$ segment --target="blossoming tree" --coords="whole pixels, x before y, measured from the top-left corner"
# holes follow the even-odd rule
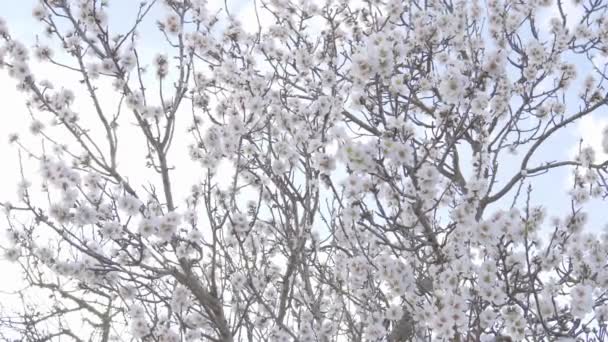
[[[0,64],[25,95],[35,144],[25,144],[24,134],[10,136],[22,166],[18,202],[4,203],[8,239],[1,240],[5,257],[21,266],[24,289],[13,295],[24,305],[1,310],[0,337],[25,341],[515,341],[606,341],[608,314],[608,239],[595,227],[586,227],[588,202],[606,197],[608,161],[598,160],[599,152],[583,145],[572,159],[553,159],[546,147],[582,118],[607,110],[605,55],[608,51],[608,4],[602,0],[490,0],[369,0],[365,1],[253,0],[255,30],[246,30],[227,7],[212,10],[204,0],[176,0],[129,2],[98,0],[41,0],[33,11],[43,30],[33,46],[25,46],[9,29],[11,17],[0,21]],[[535,195],[535,180],[562,170],[573,173],[573,187],[561,196],[572,205],[569,212],[548,212],[541,204],[544,194]],[[79,89],[66,88],[61,79],[41,80],[32,70],[38,64],[78,78]],[[111,21],[115,3],[135,8],[127,30],[117,31]],[[141,26],[152,21],[163,40],[158,55],[142,42]],[[144,146],[141,171],[122,166],[136,144]],[[191,191],[176,192],[176,181],[190,181]],[[27,166],[39,164],[39,176]],[[177,176],[185,168],[192,179]],[[74,105],[77,100],[88,102],[88,107]],[[187,140],[188,149],[174,147]],[[566,10],[575,6],[581,15]]]

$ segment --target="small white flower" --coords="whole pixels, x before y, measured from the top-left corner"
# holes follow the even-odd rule
[[[19,247],[15,246],[8,248],[5,249],[4,253],[4,257],[7,261],[14,262],[18,260],[21,255],[21,251]]]
[[[400,320],[403,314],[403,309],[400,307],[402,306],[394,305],[387,309],[385,315],[386,319],[391,320]]]

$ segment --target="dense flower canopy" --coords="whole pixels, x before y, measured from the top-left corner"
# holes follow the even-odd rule
[[[0,65],[26,97],[30,130],[8,138],[18,152],[22,178],[18,184],[19,202],[3,203],[8,233],[2,243],[5,258],[20,264],[26,287],[18,293],[24,306],[0,312],[0,337],[25,341],[473,341],[606,341],[608,314],[608,237],[597,227],[589,227],[587,205],[608,195],[607,172],[608,130],[604,130],[603,151],[581,145],[573,159],[555,160],[545,148],[583,117],[607,111],[608,4],[601,0],[363,0],[252,0],[252,31],[225,7],[203,0],[126,1],[90,0],[41,0],[31,12],[42,27],[34,46],[22,42],[10,31],[10,18],[0,19]],[[535,180],[564,168],[573,174],[571,190],[554,191],[572,204],[569,212],[550,212],[534,192]],[[38,79],[40,65],[77,78],[79,89],[69,89],[61,79]],[[115,27],[113,7],[119,3],[134,10],[132,21]],[[142,147],[140,170],[124,167],[137,146]],[[160,40],[152,52],[145,39],[150,22]],[[177,182],[188,183],[188,192],[177,191]]]

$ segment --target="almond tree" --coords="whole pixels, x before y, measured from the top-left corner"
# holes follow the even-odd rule
[[[583,117],[605,112],[607,101],[608,7],[604,0],[449,0],[369,1],[252,0],[255,30],[246,30],[226,3],[216,10],[204,0],[125,1],[89,0],[41,0],[32,11],[42,28],[34,46],[25,46],[9,28],[11,17],[0,21],[0,66],[14,78],[27,103],[30,132],[9,137],[21,167],[17,202],[5,204],[7,237],[2,243],[5,257],[21,265],[24,288],[13,295],[23,306],[1,308],[0,337],[8,341],[507,341],[606,341],[608,314],[608,237],[587,223],[589,202],[606,197],[608,165],[593,148],[581,145],[575,158],[555,160],[550,148]],[[570,212],[552,212],[543,204],[548,195],[534,191],[537,177],[549,177],[562,168],[574,175],[571,191],[556,189],[553,195],[571,203]],[[65,88],[62,78],[43,80],[30,70],[40,66],[79,79],[79,89]],[[116,30],[111,21],[117,4],[134,8],[134,17],[126,30]],[[159,54],[150,53],[142,26],[157,23]],[[137,145],[146,147],[140,170],[123,167]],[[189,192],[176,191],[179,181],[192,184]],[[608,130],[602,148],[608,154]]]

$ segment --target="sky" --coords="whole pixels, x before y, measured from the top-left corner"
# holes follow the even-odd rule
[[[0,170],[0,202],[9,201],[16,204],[17,184],[20,180],[17,148],[8,145],[8,135],[17,132],[27,143],[28,129],[30,122],[24,95],[17,90],[15,80],[9,77],[5,69],[0,69],[0,96],[2,123],[0,127],[0,156],[2,163]],[[8,24],[11,36],[31,47],[42,32],[42,26],[32,17],[31,12],[37,2],[33,0],[0,0],[0,15]],[[7,294],[23,287],[19,274],[19,265],[5,261],[0,256],[0,313],[7,307],[20,305],[16,298]],[[76,92],[75,106],[81,110],[90,106],[89,96],[78,97],[79,82],[77,77],[57,68],[51,68],[34,64],[32,67],[37,79],[49,79],[58,87],[70,88]],[[110,1],[109,17],[110,25],[118,31],[124,31],[133,20],[140,1],[136,0]],[[141,28],[142,42],[140,53],[145,54],[150,59],[167,49],[156,27],[154,20],[147,20]],[[131,176],[144,174],[151,171],[144,168],[144,159],[126,157],[119,160],[119,167],[128,171]],[[190,168],[180,168],[182,177],[174,177],[176,193],[180,193],[179,189],[187,189],[195,182],[196,176],[191,174]],[[232,14],[245,19],[251,17],[250,12],[252,7],[242,1],[227,1]],[[144,146],[141,141],[132,143],[123,139],[121,146],[125,155],[143,156]],[[183,156],[187,156],[186,143],[192,139],[179,139],[185,135],[183,130],[177,133],[173,149],[182,150]],[[3,216],[0,220],[0,245],[4,245],[4,226],[7,224]],[[112,92],[101,93],[100,97],[115,103]],[[163,18],[159,10],[149,13],[156,19]],[[28,180],[35,181],[35,170],[30,169]],[[128,137],[128,132],[122,131],[121,136]],[[28,164],[35,168],[37,163]],[[245,23],[253,24],[249,19]],[[134,129],[126,126],[125,130]]]
[[[29,123],[23,95],[15,89],[15,81],[8,77],[5,70],[0,70],[0,96],[2,123],[0,127],[0,156],[2,163],[0,178],[0,201],[16,199],[16,184],[20,178],[16,148],[6,145],[10,133],[27,131]],[[605,110],[580,120],[578,124],[570,126],[563,134],[553,137],[542,153],[550,159],[562,159],[574,156],[580,138],[584,138],[584,145],[595,146],[600,160],[608,157],[601,153],[602,129],[608,125],[608,117]],[[534,202],[541,203],[548,207],[549,216],[553,212],[561,214],[571,208],[566,193],[571,183],[570,173],[565,168],[552,172],[549,176],[537,177],[534,182],[535,191],[533,195]],[[18,1],[0,0],[0,14],[7,22],[13,36],[31,46],[40,32],[41,27],[31,15],[31,10],[35,4],[35,0],[22,0]],[[129,0],[119,1],[110,1],[110,24],[122,27],[133,19],[133,11],[137,8],[138,0]],[[153,21],[148,21],[141,31],[144,43],[144,51],[149,51],[150,56],[167,48],[159,37]],[[253,0],[227,1],[232,12],[244,21],[244,27],[251,30],[256,28],[252,8]],[[16,265],[0,261],[0,268],[5,276],[0,278],[0,291],[14,290],[20,283],[13,281],[17,276]],[[52,80],[62,80],[61,84],[74,89],[78,86],[77,78],[71,78],[60,71],[47,69],[34,69],[42,75]],[[607,204],[596,201],[588,207],[591,214],[590,225],[596,229],[602,229],[604,224],[602,213]],[[140,160],[126,158],[123,162],[126,169],[135,170],[141,167]],[[178,183],[177,188],[186,188],[193,182],[187,177],[177,177]],[[185,148],[185,141],[180,141],[178,134],[173,149]],[[544,14],[546,22],[554,14],[550,11]],[[577,11],[571,7],[568,12],[575,16]],[[76,100],[86,105],[86,98]],[[150,14],[158,18],[158,11]],[[134,144],[132,148],[136,150],[138,145]],[[187,174],[189,170],[179,170]],[[513,157],[514,161],[522,156]]]

